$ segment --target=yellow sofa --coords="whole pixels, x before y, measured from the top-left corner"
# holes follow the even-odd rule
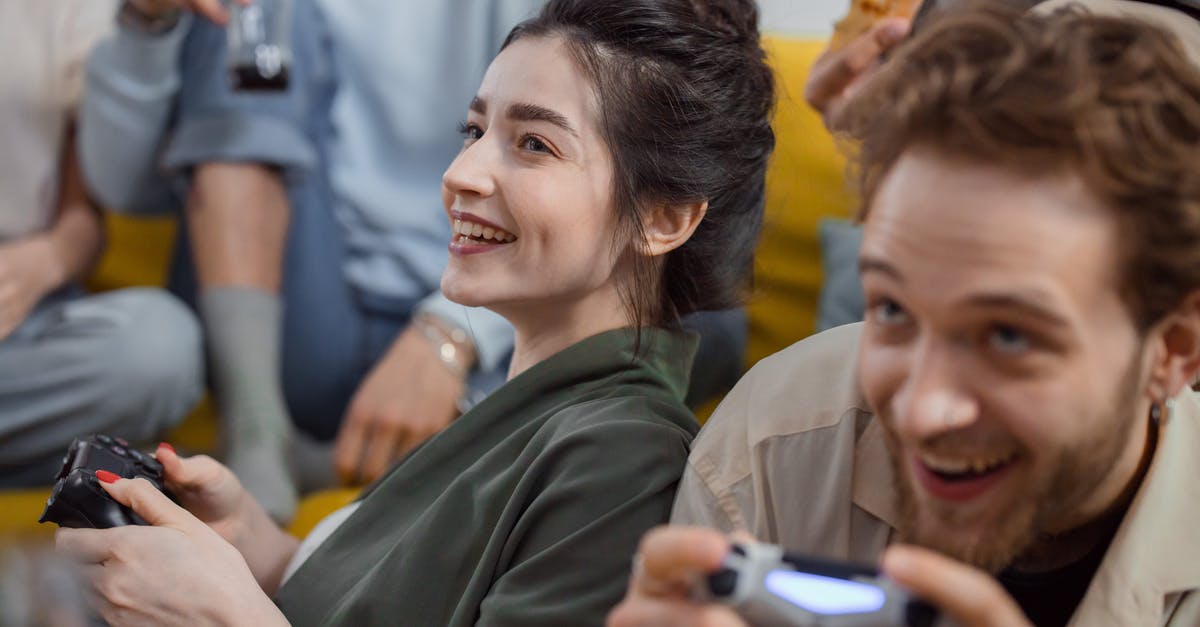
[[[843,161],[819,117],[803,103],[803,88],[808,68],[822,49],[823,41],[768,37],[766,46],[773,66],[777,69],[779,100],[775,120],[777,147],[768,176],[766,223],[756,262],[755,289],[749,304],[750,340],[745,360],[748,366],[810,334],[814,327],[816,304],[821,282],[820,251],[816,226],[823,217],[849,215],[852,199],[845,181]],[[91,282],[92,289],[107,289],[131,285],[161,285],[175,226],[171,219],[150,220],[109,217],[110,245]],[[52,526],[35,524],[48,493],[48,488],[0,492],[0,542],[45,540],[53,531]],[[205,402],[167,438],[183,451],[210,451],[214,448],[216,426],[212,410]],[[344,488],[306,497],[289,531],[304,536],[321,517],[353,499],[357,490]],[[711,405],[700,412],[704,416],[713,409]]]

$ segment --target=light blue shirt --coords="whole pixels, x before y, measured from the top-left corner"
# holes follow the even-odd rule
[[[488,66],[512,26],[533,15],[543,0],[296,0],[316,4],[327,32],[330,69],[337,82],[332,105],[332,134],[324,147],[334,211],[349,251],[344,270],[349,283],[367,292],[389,297],[422,299],[417,309],[440,316],[472,331],[482,369],[494,369],[512,348],[512,331],[507,322],[489,310],[463,307],[445,299],[437,288],[447,260],[450,229],[440,198],[441,176],[462,145],[455,131]],[[95,194],[108,206],[138,212],[171,207],[157,165],[179,85],[179,56],[187,21],[170,33],[152,38],[124,29],[98,46],[88,64],[87,95],[82,108],[80,148],[84,173]],[[279,155],[264,155],[248,147],[244,158],[276,161],[287,168],[311,168],[317,161],[314,150],[265,116],[241,127],[223,129],[245,143],[274,146]],[[187,137],[176,137],[165,161],[187,163]],[[178,132],[195,137],[213,133],[216,128],[200,122]]]

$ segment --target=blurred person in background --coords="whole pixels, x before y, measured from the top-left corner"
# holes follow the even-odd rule
[[[4,41],[6,60],[0,67],[0,179],[0,363],[0,488],[51,484],[68,444],[78,435],[101,431],[143,443],[182,419],[198,399],[202,389],[202,362],[199,331],[193,315],[183,304],[161,290],[138,288],[88,296],[81,284],[105,247],[103,217],[86,193],[77,160],[75,123],[84,80],[84,63],[90,47],[111,25],[116,3],[106,0],[56,0],[45,2],[0,1],[0,41]]]

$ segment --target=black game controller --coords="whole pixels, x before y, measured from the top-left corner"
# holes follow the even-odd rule
[[[102,489],[96,476],[96,470],[106,470],[124,478],[144,478],[169,496],[163,482],[163,467],[157,460],[132,448],[124,439],[100,434],[74,440],[67,453],[39,523],[52,522],[66,528],[108,528],[129,525],[147,525],[146,521],[131,510],[117,502]]]

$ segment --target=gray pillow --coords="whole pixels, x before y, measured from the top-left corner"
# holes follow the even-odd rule
[[[819,224],[819,234],[822,252],[823,276],[817,315],[817,332],[862,320],[865,313],[865,303],[859,274],[858,255],[862,239],[862,227],[846,220],[826,218]]]

